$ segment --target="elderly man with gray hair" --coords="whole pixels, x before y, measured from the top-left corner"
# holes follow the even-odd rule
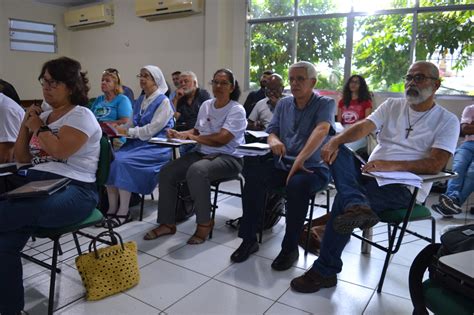
[[[320,190],[327,185],[330,176],[328,166],[321,161],[320,152],[322,145],[328,141],[330,135],[335,134],[334,120],[336,109],[335,100],[317,95],[313,90],[317,81],[315,65],[305,61],[301,61],[289,66],[289,81],[292,95],[282,98],[278,103],[275,109],[272,120],[266,130],[269,134],[268,140],[272,153],[262,158],[246,158],[243,172],[245,183],[243,194],[243,214],[240,224],[239,235],[243,240],[242,244],[231,256],[231,260],[235,262],[243,262],[253,253],[257,251],[258,247],[256,235],[267,193],[276,188],[285,187],[287,203],[286,224],[286,230],[279,254],[270,266],[275,270],[285,270],[290,268],[299,257],[298,240],[306,215],[311,194]]]
[[[205,89],[198,88],[198,81],[195,73],[188,71],[183,71],[179,77],[179,86],[176,92],[176,96],[172,101],[175,108],[175,112],[174,116],[176,119],[176,124],[175,129],[179,131],[185,131],[194,128],[201,103],[211,98],[209,94]]]

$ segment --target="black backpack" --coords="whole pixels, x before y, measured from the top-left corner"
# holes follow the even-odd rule
[[[280,221],[281,217],[285,215],[285,200],[280,194],[276,193],[268,193],[265,205],[265,212],[263,224],[263,229],[266,230],[271,228],[275,225]]]
[[[194,202],[191,197],[187,184],[184,182],[178,184],[178,195],[176,207],[176,222],[180,222],[185,220],[194,215],[195,211],[194,206]]]

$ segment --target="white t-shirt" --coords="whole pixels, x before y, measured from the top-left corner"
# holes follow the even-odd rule
[[[269,99],[270,98],[266,97],[265,98],[257,102],[255,106],[249,116],[249,120],[256,122],[258,121],[262,123],[262,125],[266,128],[271,121],[273,116],[273,112],[274,106],[273,108],[271,104],[269,104]]]
[[[239,145],[245,143],[244,134],[247,124],[246,116],[244,107],[236,101],[231,101],[225,106],[221,108],[214,107],[215,99],[210,99],[201,104],[198,114],[196,124],[194,128],[198,130],[201,135],[206,135],[218,133],[222,127],[234,135],[234,137],[230,142],[225,145],[218,147],[209,146],[200,144],[198,150],[201,153],[206,154],[221,153],[241,157],[241,155],[235,155],[234,152]]]
[[[466,106],[463,111],[461,119],[461,124],[471,124],[474,120],[474,104],[472,105]],[[474,141],[474,135],[465,135],[465,141]]]
[[[23,108],[10,98],[0,92],[0,142],[16,142],[16,141],[25,112]]]
[[[62,126],[68,126],[79,130],[88,136],[86,143],[76,152],[66,160],[59,160],[52,157],[37,147],[39,143],[37,138],[33,136],[30,142],[33,156],[32,163],[34,165],[32,169],[61,175],[73,179],[84,182],[95,182],[100,150],[100,140],[102,133],[101,129],[94,115],[89,109],[82,106],[77,106],[56,121],[47,126],[56,134]],[[51,111],[41,113],[40,117],[45,123]]]
[[[397,99],[389,98],[374,111],[367,119],[371,120],[376,126],[379,131],[377,138],[378,143],[368,160],[385,160],[406,161],[422,159],[428,157],[432,148],[438,148],[449,152],[454,153],[459,135],[459,123],[456,116],[437,104],[427,112],[417,112],[412,110],[405,100],[401,98]],[[430,190],[432,183],[422,185],[417,198],[420,202],[424,201]],[[410,119],[412,130],[406,138],[406,129],[410,127],[408,119]]]

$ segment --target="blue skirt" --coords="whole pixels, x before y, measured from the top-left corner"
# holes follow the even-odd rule
[[[158,175],[162,166],[170,161],[172,156],[171,148],[166,148],[137,139],[129,140],[115,154],[115,158],[111,165],[110,173],[108,179],[107,184],[125,190],[141,194],[151,194],[158,184]]]

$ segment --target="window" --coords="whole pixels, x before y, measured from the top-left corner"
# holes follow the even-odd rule
[[[289,65],[299,60],[311,61],[317,66],[319,78],[318,88],[323,89],[340,90],[346,79],[352,74],[356,73],[364,76],[373,91],[403,92],[404,88],[403,76],[409,65],[415,60],[429,60],[439,67],[442,78],[442,87],[438,90],[439,94],[474,95],[474,49],[472,33],[474,35],[474,5],[472,0],[380,0],[376,2],[365,0],[249,0],[249,56],[250,82],[257,82],[262,72],[266,70],[273,70],[285,77]]]
[[[55,25],[37,22],[12,19],[9,20],[10,49],[13,50],[56,53],[56,32]]]

